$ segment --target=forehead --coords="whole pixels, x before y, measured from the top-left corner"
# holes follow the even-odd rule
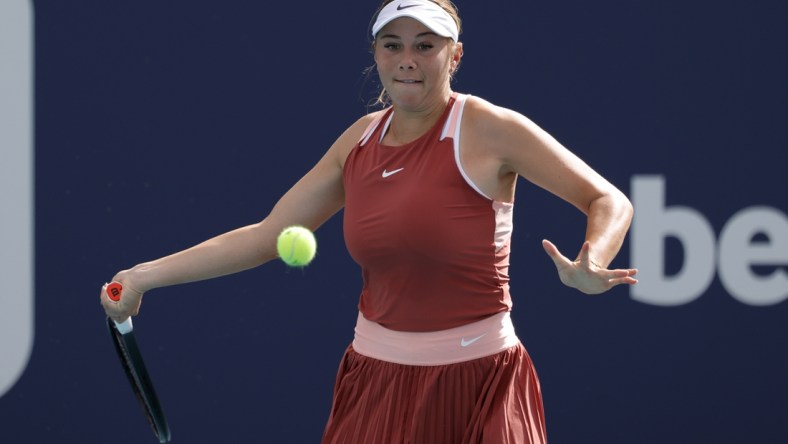
[[[401,17],[391,21],[382,28],[378,33],[378,37],[412,37],[426,34],[433,35],[437,35],[421,22],[411,17]]]

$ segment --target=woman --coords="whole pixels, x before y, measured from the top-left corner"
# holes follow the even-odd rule
[[[630,224],[632,208],[626,196],[524,116],[477,98],[451,91],[451,79],[463,56],[458,13],[449,0],[395,0],[382,3],[372,27],[374,57],[388,107],[360,118],[336,140],[320,161],[279,200],[265,220],[227,233],[178,253],[122,271],[112,278],[127,289],[119,303],[111,303],[103,290],[100,297],[108,315],[119,321],[138,312],[143,293],[154,288],[215,277],[251,268],[276,258],[275,238],[284,227],[297,224],[315,229],[343,207],[346,244],[361,268],[364,280],[354,341],[345,353],[337,377],[332,408],[323,438],[323,443],[544,443],[546,434],[540,388],[533,366],[511,323],[508,264],[515,185],[519,175],[572,204],[587,215],[586,241],[573,261],[545,239],[542,246],[555,263],[562,283],[586,293],[601,293],[619,284],[636,284],[634,269],[606,269],[620,248]]]

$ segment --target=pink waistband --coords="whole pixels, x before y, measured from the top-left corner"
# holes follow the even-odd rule
[[[359,311],[352,348],[361,355],[397,364],[429,366],[450,364],[467,361],[495,354],[518,344],[519,340],[516,335],[508,310],[473,323],[450,329],[432,332],[406,332],[390,330],[374,322],[367,320]]]

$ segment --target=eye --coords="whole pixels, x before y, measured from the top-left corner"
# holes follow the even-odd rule
[[[383,45],[384,48],[391,51],[396,50],[400,48],[400,44],[393,42],[388,42]]]
[[[428,42],[422,42],[417,45],[417,48],[422,51],[427,51],[433,48],[434,46],[432,43]]]

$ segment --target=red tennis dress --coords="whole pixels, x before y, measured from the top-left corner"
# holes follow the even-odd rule
[[[459,137],[463,108],[467,96],[454,94],[435,126],[415,141],[397,147],[381,144],[394,112],[390,108],[372,123],[347,158],[343,173],[345,191],[344,232],[349,253],[361,266],[363,281],[355,339],[342,358],[336,381],[333,404],[323,437],[323,444],[457,444],[494,443],[541,444],[546,442],[544,416],[539,381],[527,352],[516,337],[509,316],[511,305],[508,274],[513,204],[491,200],[476,187],[461,167]]]

